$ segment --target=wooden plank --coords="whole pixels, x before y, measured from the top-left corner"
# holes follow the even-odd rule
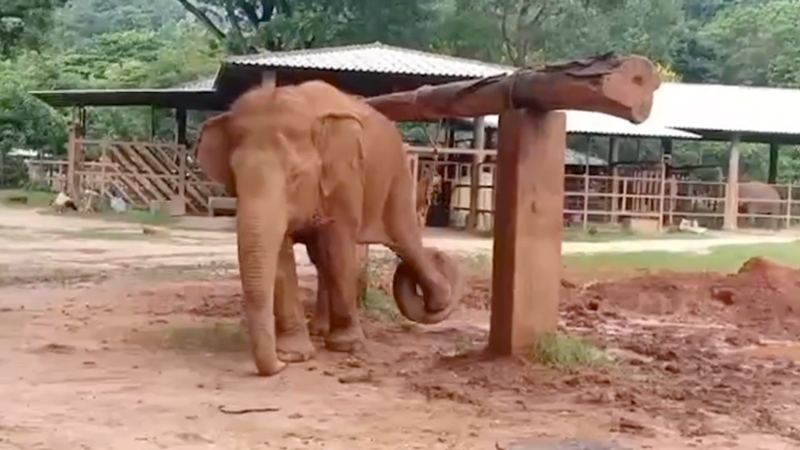
[[[173,192],[170,186],[160,177],[161,173],[156,172],[144,161],[141,153],[136,145],[121,145],[118,149],[130,160],[134,167],[137,174],[143,175],[140,179],[147,180],[145,188],[154,195],[151,200],[169,200]]]
[[[163,149],[164,145],[151,145],[144,154],[151,166],[157,170],[165,174],[172,175],[173,170],[177,175],[175,190],[185,199],[187,194],[198,204],[206,204],[208,197],[195,190],[192,185],[187,186],[185,176],[181,179],[182,174],[186,174],[185,165],[175,164],[175,161],[166,154]],[[181,148],[170,148],[175,151],[179,159],[186,159]],[[189,200],[186,205],[194,212],[199,212],[198,207]]]
[[[497,162],[497,183],[496,197],[503,200],[496,203],[494,234],[491,322],[488,351],[496,356],[528,352],[540,333],[554,332],[557,328],[561,273],[562,216],[564,189],[564,156],[566,149],[566,115],[562,112],[535,113],[524,109],[502,113],[500,120],[500,149]]]
[[[108,145],[108,153],[117,165],[122,167],[126,171],[117,171],[116,178],[129,187],[132,191],[136,193],[140,200],[139,204],[149,204],[149,201],[152,200],[151,196],[144,193],[139,187],[147,189],[149,184],[149,180],[142,181],[143,176],[139,173],[137,168],[125,157],[119,148],[114,145]],[[148,188],[148,192],[153,193]]]

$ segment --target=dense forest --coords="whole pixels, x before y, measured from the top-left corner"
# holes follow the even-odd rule
[[[384,43],[519,66],[612,50],[643,54],[658,62],[669,77],[687,82],[800,87],[800,0],[275,0],[0,0],[0,153],[17,147],[57,153],[63,151],[66,135],[66,111],[55,111],[25,93],[33,89],[170,87],[213,75],[222,56],[227,55],[380,41]],[[150,110],[126,108],[99,108],[90,110],[90,130],[93,134],[125,138],[149,136]],[[725,143],[691,143],[678,146],[678,159],[689,162],[720,163],[725,160]],[[743,147],[743,165],[749,178],[765,178],[767,154],[765,146],[752,144]],[[800,179],[800,157],[793,148],[782,149],[781,178],[788,181]],[[606,157],[603,140],[572,140],[576,148]],[[657,145],[649,142],[644,151],[656,151]],[[636,145],[627,145],[624,151],[633,152]]]

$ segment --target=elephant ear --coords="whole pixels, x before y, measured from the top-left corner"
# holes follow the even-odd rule
[[[235,147],[229,130],[230,120],[230,113],[224,113],[206,120],[202,125],[196,147],[196,157],[201,167],[211,180],[225,185],[228,190],[233,194],[234,182],[230,165],[230,156]]]

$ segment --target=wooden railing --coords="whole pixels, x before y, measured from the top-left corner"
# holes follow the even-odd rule
[[[569,174],[565,176],[564,216],[567,221],[587,227],[594,223],[617,222],[630,217],[657,221],[659,228],[679,224],[682,219],[696,220],[700,225],[711,228],[722,227],[727,195],[727,183],[689,180],[684,177],[668,176],[665,166],[655,164],[656,168],[629,170],[623,173],[618,169],[609,175]],[[207,214],[209,197],[226,197],[225,187],[208,179],[186,149],[180,145],[143,142],[127,142],[75,140],[85,154],[94,156],[95,161],[80,162],[75,172],[81,188],[119,196],[132,205],[147,206],[154,201],[184,200],[188,213]],[[477,213],[476,228],[485,231],[492,230],[495,200],[496,171],[494,162],[461,162],[443,159],[450,155],[468,155],[470,160],[476,155],[493,158],[497,155],[496,150],[477,150],[458,148],[442,148],[434,150],[428,147],[408,146],[409,169],[416,179],[423,168],[434,167],[448,186],[449,197],[438,200],[448,204],[450,225],[457,228],[467,227],[469,213]],[[762,212],[738,212],[736,223],[743,227],[758,226],[789,228],[800,225],[800,185],[773,185],[780,195],[780,200],[758,200]],[[48,186],[55,191],[65,190],[68,183],[67,161],[28,160],[29,176],[35,184]],[[471,205],[472,170],[478,170],[476,205]],[[739,204],[748,203],[752,199],[740,198]],[[770,214],[762,213],[772,204]]]

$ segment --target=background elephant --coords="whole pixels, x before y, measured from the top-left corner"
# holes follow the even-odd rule
[[[782,204],[781,202],[782,198],[777,190],[769,184],[757,181],[739,183],[739,212],[745,214],[749,214],[772,215],[776,218],[757,218],[753,217],[749,218],[750,226],[754,226],[758,223],[767,223],[769,228],[776,229],[779,227]]]
[[[305,244],[316,260],[321,289],[328,298],[330,330],[325,339],[328,349],[347,352],[360,347],[364,339],[357,310],[358,244],[383,244],[399,255],[402,261],[394,276],[394,295],[401,312],[411,320],[431,324],[449,317],[460,296],[460,276],[453,262],[442,253],[423,248],[412,197],[412,181],[401,136],[392,122],[364,103],[321,81],[311,81],[299,85],[276,88],[259,87],[249,91],[234,102],[228,112],[205,121],[197,145],[197,158],[207,174],[237,196],[237,240],[246,319],[254,358],[259,374],[272,376],[286,366],[278,357],[277,348],[306,347],[309,338],[296,296],[275,293],[277,277],[294,273],[296,287],[296,269],[287,249],[291,240]],[[276,316],[298,331],[278,333],[277,340],[289,335],[293,341],[276,342]],[[422,288],[422,297],[416,291],[416,284]]]

